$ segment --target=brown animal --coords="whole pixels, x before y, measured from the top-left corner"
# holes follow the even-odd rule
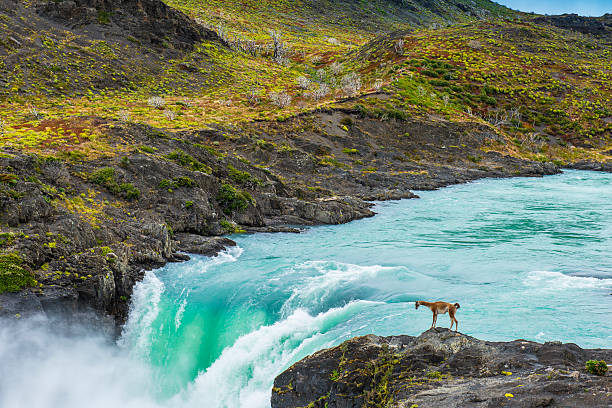
[[[453,304],[449,303],[440,301],[434,302],[416,301],[415,306],[416,310],[421,305],[428,307],[433,313],[433,317],[432,328],[434,328],[436,324],[438,314],[444,314],[448,312],[451,320],[451,324],[450,328],[452,331],[453,324],[455,324],[455,332],[458,328],[458,322],[455,316],[456,311],[461,307],[457,302]]]

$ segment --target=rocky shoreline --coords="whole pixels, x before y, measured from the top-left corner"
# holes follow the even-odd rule
[[[31,313],[90,309],[113,316],[119,325],[125,321],[133,285],[142,278],[145,270],[189,259],[188,253],[211,255],[234,243],[221,235],[236,232],[297,232],[300,225],[337,224],[372,216],[371,201],[417,197],[411,190],[429,190],[488,177],[541,176],[561,171],[553,162],[536,162],[481,150],[497,137],[485,126],[422,119],[381,121],[349,110],[322,111],[276,123],[259,122],[240,128],[218,128],[194,132],[170,132],[145,126],[87,117],[79,119],[106,129],[108,143],[121,153],[88,158],[66,152],[63,156],[40,156],[5,150],[0,157],[0,223],[3,227],[0,248],[5,255],[2,261],[34,283],[23,291],[0,293],[0,316],[23,316]]]
[[[406,336],[381,337],[373,335],[353,338],[336,347],[320,351],[299,361],[275,379],[271,400],[271,408],[316,407],[352,408],[357,407],[519,407],[610,407],[612,403],[612,382],[609,375],[599,376],[588,373],[584,368],[587,360],[612,360],[612,349],[583,349],[572,343],[549,342],[542,344],[521,339],[509,342],[494,342],[484,341],[446,329],[438,328],[426,331],[418,337]]]

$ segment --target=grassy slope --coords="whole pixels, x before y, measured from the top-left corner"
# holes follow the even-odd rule
[[[490,148],[538,160],[557,159],[569,161],[585,155],[595,159],[605,160],[605,156],[598,156],[597,151],[609,149],[612,126],[612,63],[610,46],[592,37],[526,22],[497,21],[466,24],[435,30],[420,30],[410,33],[398,33],[370,43],[351,56],[355,66],[371,78],[392,78],[385,90],[393,96],[385,101],[373,98],[365,106],[381,116],[385,113],[421,115],[436,113],[454,121],[478,121],[491,124],[494,130],[505,136],[508,141]],[[405,52],[399,56],[392,46],[400,37],[405,41]],[[571,144],[583,149],[566,149]]]
[[[439,6],[424,8],[427,2],[371,1],[225,1],[167,0],[168,4],[197,19],[201,23],[225,32],[224,38],[252,40],[261,47],[256,57],[215,43],[202,43],[189,52],[174,50],[171,43],[159,51],[128,38],[116,43],[93,38],[78,29],[68,33],[35,17],[26,2],[21,16],[0,12],[0,53],[3,57],[0,69],[5,82],[0,82],[1,147],[23,149],[52,156],[60,152],[89,155],[110,154],[118,148],[105,141],[104,122],[73,119],[88,116],[135,121],[170,129],[201,129],[212,123],[228,124],[283,117],[341,101],[345,95],[336,87],[325,100],[314,102],[295,82],[300,75],[315,79],[324,72],[329,82],[337,85],[344,74],[357,71],[362,79],[361,94],[373,93],[377,79],[385,83],[386,98],[359,98],[360,109],[383,118],[436,114],[454,121],[492,121],[515,109],[521,112],[512,123],[498,124],[493,128],[510,142],[490,148],[544,160],[552,140],[552,157],[570,160],[585,154],[561,148],[570,141],[578,145],[608,145],[612,107],[610,100],[610,47],[593,38],[515,20],[517,14],[493,3],[480,0],[473,9],[466,9],[467,1],[459,1],[468,12],[444,2],[428,2]],[[278,30],[292,49],[287,65],[275,64],[270,57],[268,29]],[[269,93],[283,91],[293,96],[292,104],[282,110],[269,103]],[[153,95],[163,96],[166,103],[163,108],[150,107],[146,100]],[[398,55],[393,45],[401,38],[406,42],[404,54]],[[391,36],[383,32],[417,27],[417,31],[395,31]],[[334,62],[343,64],[333,74],[330,67]],[[464,24],[439,28],[446,21]],[[254,92],[257,102],[248,100]],[[482,17],[496,22],[477,21]]]

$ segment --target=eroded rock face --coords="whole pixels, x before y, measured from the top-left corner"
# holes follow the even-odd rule
[[[161,45],[166,41],[176,48],[184,48],[206,40],[221,41],[216,33],[197,24],[184,14],[168,6],[160,0],[65,0],[63,1],[52,1],[43,5],[39,9],[40,14],[72,27],[81,27],[91,25],[104,26],[108,32],[121,30],[126,34],[154,45]]]
[[[612,350],[585,350],[574,344],[548,343],[543,344],[521,340],[509,342],[488,342],[444,329],[429,329],[419,337],[403,336],[381,337],[370,335],[351,339],[334,348],[319,351],[295,364],[275,379],[271,400],[272,408],[309,407],[355,408],[360,407],[439,407],[539,407],[552,406],[575,407],[609,407],[612,402],[612,382],[609,377],[599,377],[587,373],[584,368],[586,360],[593,359],[611,361]]]

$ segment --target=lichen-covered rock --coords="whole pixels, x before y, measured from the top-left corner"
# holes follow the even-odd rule
[[[590,359],[612,361],[612,350],[585,350],[574,344],[549,343],[543,344],[521,340],[510,342],[487,342],[445,329],[430,329],[418,337],[404,336],[381,337],[370,335],[351,339],[334,348],[319,351],[295,364],[275,379],[271,400],[272,408],[311,407],[315,408],[400,407],[526,407],[551,406],[576,407],[609,407],[612,400],[612,383],[609,377],[598,377],[585,372],[585,362]]]

